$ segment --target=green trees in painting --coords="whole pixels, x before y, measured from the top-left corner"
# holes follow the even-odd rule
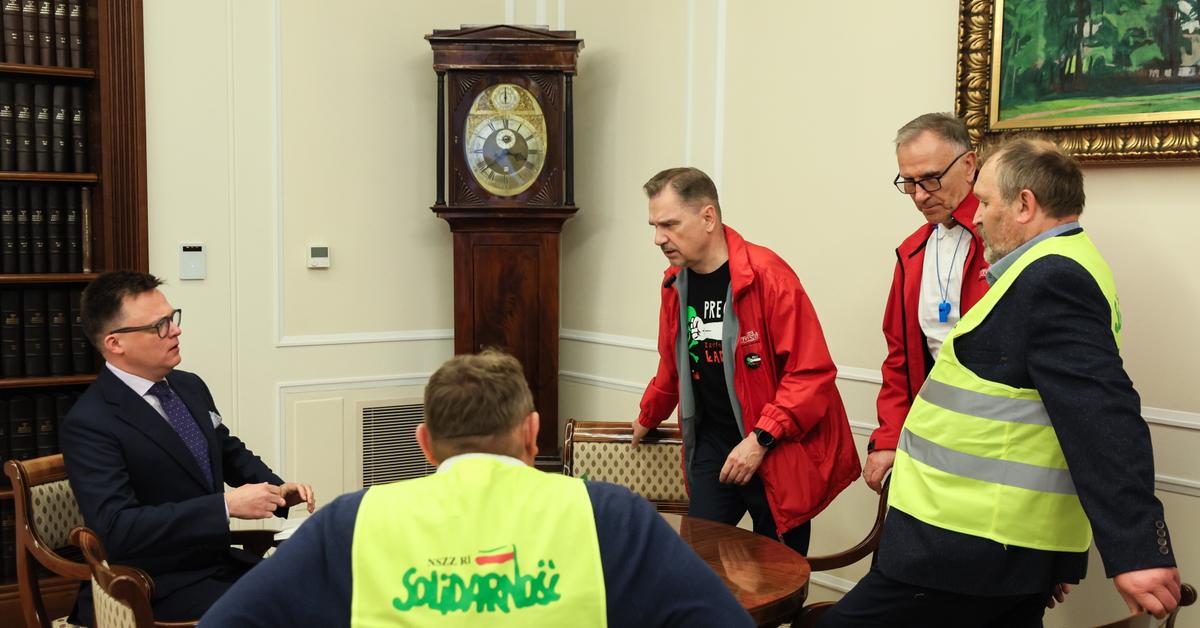
[[[1001,110],[1056,98],[1086,96],[1158,93],[1200,88],[1200,48],[1200,23],[1200,0],[1004,0],[999,83]]]

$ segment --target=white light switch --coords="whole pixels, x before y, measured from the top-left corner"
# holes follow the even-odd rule
[[[307,247],[307,267],[311,269],[325,269],[329,268],[331,264],[330,247],[323,244],[309,244]]]
[[[180,280],[201,280],[206,278],[206,253],[203,243],[184,243],[180,245]]]

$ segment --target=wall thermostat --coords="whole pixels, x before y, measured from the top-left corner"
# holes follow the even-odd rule
[[[205,248],[203,243],[182,243],[180,246],[180,272],[179,276],[181,280],[201,280],[206,278],[206,255]]]
[[[308,258],[307,267],[313,269],[324,269],[330,267],[330,249],[326,244],[314,245],[310,244],[308,247]]]

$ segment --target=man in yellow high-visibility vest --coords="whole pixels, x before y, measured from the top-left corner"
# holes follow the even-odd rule
[[[1052,143],[1025,137],[1000,145],[984,163],[974,190],[981,203],[974,218],[984,240],[990,290],[952,329],[901,430],[892,479],[888,515],[875,567],[823,619],[821,626],[991,626],[1007,628],[1041,626],[1045,606],[1083,578],[1093,534],[1107,573],[1132,611],[1164,616],[1179,604],[1180,584],[1161,504],[1154,494],[1153,455],[1147,426],[1140,415],[1140,399],[1124,370],[1119,351],[1122,320],[1111,270],[1077,221],[1084,205],[1083,177],[1077,163]]]
[[[416,439],[427,459],[439,468],[432,476],[377,486],[340,497],[308,520],[275,554],[249,573],[203,617],[202,626],[566,626],[577,628],[612,626],[753,626],[753,621],[726,587],[646,500],[619,486],[542,472],[533,468],[539,422],[521,364],[510,355],[489,351],[453,357],[431,377],[425,391],[425,422],[417,428]]]

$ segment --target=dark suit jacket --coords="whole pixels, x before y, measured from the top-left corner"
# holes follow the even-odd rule
[[[87,526],[97,532],[113,563],[133,565],[147,571],[154,579],[156,600],[210,576],[230,561],[257,561],[257,556],[229,548],[230,529],[223,500],[223,487],[263,482],[279,485],[284,482],[223,425],[214,428],[211,414],[218,411],[205,383],[195,374],[177,370],[167,376],[168,383],[188,408],[208,442],[213,484],[209,484],[181,438],[160,414],[105,366],[101,368],[96,381],[83,393],[60,426],[60,443],[71,485]]]
[[[1132,570],[1175,565],[1160,501],[1154,495],[1153,453],[1148,429],[1140,413],[1140,400],[1126,372],[1111,330],[1111,313],[1107,301],[1092,276],[1075,261],[1061,256],[1046,256],[1026,268],[979,327],[956,341],[955,351],[962,364],[985,379],[1013,386],[1038,389],[1057,435],[1109,577]],[[1087,553],[1048,552],[1002,545],[986,539],[936,528],[894,509],[888,514],[877,562],[882,574],[906,583],[971,595],[1013,595],[1047,592],[1058,582],[1078,582],[1086,575]]]

